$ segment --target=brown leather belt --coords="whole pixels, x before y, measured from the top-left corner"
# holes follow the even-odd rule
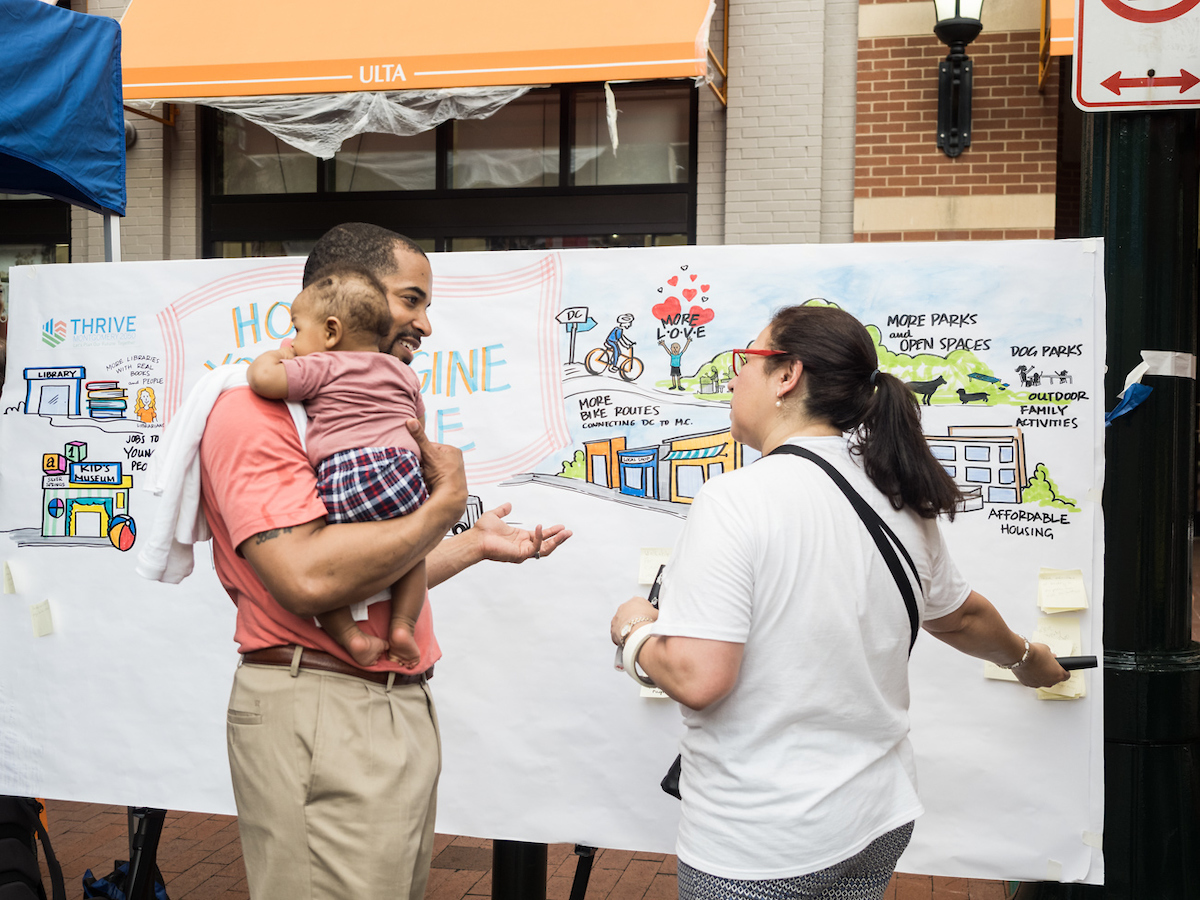
[[[391,680],[392,685],[407,685],[423,683],[433,676],[433,666],[421,673],[414,674],[380,671],[368,671],[349,664],[323,651],[303,648],[298,668],[351,676],[387,686],[390,676],[394,676]],[[242,655],[243,663],[290,668],[293,664],[295,646],[277,646],[249,652]]]

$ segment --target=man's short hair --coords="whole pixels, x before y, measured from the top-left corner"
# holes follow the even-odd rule
[[[313,305],[315,316],[320,320],[330,316],[337,317],[348,332],[377,336],[381,340],[389,334],[393,324],[385,290],[376,277],[364,269],[343,264],[328,266],[315,273],[311,284],[306,286],[304,292]]]
[[[395,272],[398,268],[395,258],[396,245],[425,257],[425,252],[416,242],[391,230],[367,223],[354,222],[338,225],[328,231],[317,241],[308,257],[304,271],[302,284],[305,288],[314,281],[318,272],[332,265],[345,265],[362,269],[381,279]]]

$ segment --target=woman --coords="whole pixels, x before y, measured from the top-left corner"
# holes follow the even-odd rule
[[[1033,644],[1009,630],[990,602],[970,589],[948,555],[935,518],[954,515],[960,492],[926,446],[914,397],[902,381],[877,369],[876,349],[862,324],[840,309],[801,305],[780,311],[746,351],[735,351],[730,423],[733,437],[768,457],[706,484],[700,491],[663,577],[660,613],[640,597],[622,604],[611,622],[614,643],[628,642],[642,671],[682,705],[687,731],[682,743],[682,813],[678,846],[680,898],[881,897],[921,809],[917,796],[908,731],[907,661],[913,629],[898,583],[849,499],[818,464],[786,454],[767,455],[786,443],[809,449],[832,464],[893,530],[920,574],[914,602],[925,630],[963,652],[1009,668],[1027,686],[1050,686],[1068,677],[1044,644]]]

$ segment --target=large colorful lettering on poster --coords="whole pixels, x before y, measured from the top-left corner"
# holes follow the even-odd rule
[[[432,439],[462,447],[472,495],[459,532],[485,510],[510,501],[521,524],[566,522],[577,536],[552,558],[515,567],[483,563],[432,591],[432,605],[445,657],[435,683],[446,753],[437,827],[454,833],[670,852],[678,806],[656,788],[682,730],[674,703],[644,696],[612,669],[606,622],[619,601],[637,592],[644,551],[670,547],[699,487],[758,456],[729,434],[730,349],[746,346],[780,305],[836,304],[868,325],[883,369],[905,380],[919,402],[929,448],[965,491],[962,514],[943,528],[960,568],[1019,631],[1052,634],[1084,654],[1101,652],[1103,287],[1100,243],[1084,242],[671,248],[434,256],[433,333],[414,358]],[[27,267],[12,270],[9,376],[0,401],[0,558],[10,565],[15,593],[0,604],[0,792],[230,813],[223,721],[230,674],[236,663],[232,608],[206,559],[177,587],[151,583],[133,574],[138,539],[152,524],[158,499],[141,488],[164,432],[197,379],[217,366],[243,365],[288,337],[303,261],[272,259]],[[1086,673],[1054,702],[984,674],[983,666],[925,637],[912,655],[913,736],[925,813],[901,869],[958,876],[1103,881],[1100,852],[1086,836],[1102,832],[1102,683]],[[1045,570],[1078,571],[1089,603],[1066,620],[1038,609],[1038,592],[1052,587]]]

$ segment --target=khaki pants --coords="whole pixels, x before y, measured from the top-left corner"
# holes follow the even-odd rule
[[[354,677],[300,669],[294,678],[288,668],[246,664],[237,669],[227,715],[228,752],[251,900],[349,900],[353,898],[423,898],[433,845],[437,779],[440,772],[440,741],[433,702],[426,684],[385,687]]]

